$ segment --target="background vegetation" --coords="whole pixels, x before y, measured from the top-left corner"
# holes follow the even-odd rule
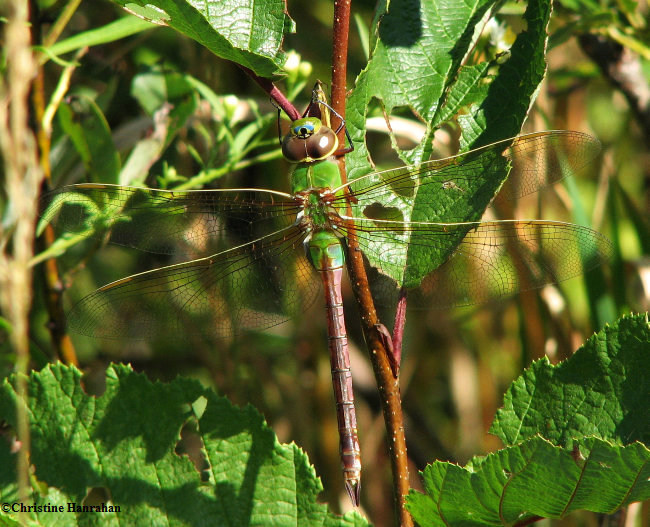
[[[647,4],[558,1],[551,21],[547,76],[523,131],[562,129],[585,131],[599,137],[604,149],[595,170],[544,192],[541,199],[520,205],[519,215],[571,221],[597,229],[614,241],[615,255],[609,268],[502,303],[444,312],[416,312],[407,319],[401,378],[413,487],[421,487],[417,472],[435,457],[464,464],[471,456],[501,448],[500,439],[487,433],[507,387],[532,360],[546,355],[555,363],[571,355],[587,337],[624,313],[646,311],[650,303],[650,88],[650,54]],[[125,14],[112,3],[97,0],[77,5],[57,40],[81,35],[64,56],[69,62],[42,59],[41,76],[33,82],[32,95],[63,96],[51,128],[51,187],[86,181],[106,181],[117,165],[134,164],[132,174],[146,174],[142,182],[152,187],[177,187],[180,180],[189,188],[258,187],[287,190],[287,166],[278,153],[274,109],[267,97],[237,66],[218,58],[197,43],[168,28],[147,27],[123,38],[97,33]],[[318,302],[300,319],[263,333],[251,333],[215,347],[195,341],[180,349],[175,346],[150,347],[138,342],[110,342],[49,332],[48,321],[58,322],[46,298],[52,291],[43,262],[33,268],[34,297],[29,316],[30,367],[38,369],[55,360],[79,361],[90,392],[100,392],[108,362],[127,362],[153,379],[170,380],[180,374],[198,379],[238,405],[252,404],[261,411],[282,442],[294,441],[307,452],[324,484],[323,500],[343,511],[350,507],[340,476],[337,433],[322,305]],[[383,426],[377,394],[351,295],[345,295],[364,469],[363,508],[377,525],[392,524],[392,497]],[[283,43],[291,53],[283,88],[302,110],[314,79],[329,80],[332,4],[325,0],[312,0],[308,7],[290,1],[288,8],[298,30]],[[109,246],[88,254],[66,253],[58,259],[66,306],[102,285],[123,276],[165,264],[158,257]],[[365,65],[373,2],[359,1],[352,6],[356,17],[351,34],[349,85]],[[479,46],[505,49],[521,25],[522,4],[506,3]],[[43,0],[31,2],[34,42],[44,38],[70,3]],[[17,357],[8,336],[11,331],[5,302],[0,337],[0,373],[5,377],[15,369]],[[386,134],[378,127],[368,146],[378,164],[388,167],[398,162],[388,154]],[[586,513],[563,520],[566,525],[593,525],[598,519]],[[419,127],[412,119],[399,134],[405,148]],[[455,136],[450,127],[437,136],[442,154]],[[173,104],[172,119],[159,124],[165,100]],[[16,196],[0,195],[0,204],[6,216]]]

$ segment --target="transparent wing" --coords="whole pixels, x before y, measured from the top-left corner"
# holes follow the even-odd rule
[[[392,305],[402,285],[409,289],[409,306],[441,308],[482,303],[571,278],[608,260],[613,252],[611,242],[596,231],[573,224],[545,221],[518,221],[476,222],[448,224],[418,223],[352,219],[362,251],[375,254],[378,265],[374,266],[383,274],[374,277],[374,292],[380,305]],[[402,276],[401,280],[390,279],[387,275]]]
[[[491,200],[507,174],[508,178],[499,192],[509,200],[535,192],[576,172],[595,158],[601,149],[598,139],[579,132],[558,130],[529,134],[508,139],[445,159],[428,161],[414,167],[406,167],[371,173],[350,181],[340,188],[348,187],[357,203],[355,209],[363,212],[375,204],[402,209],[402,203],[410,203],[412,207],[429,206],[428,214],[435,214],[437,220],[448,222],[468,220],[467,212],[478,196],[484,197],[485,204],[478,207],[480,213]],[[343,198],[339,198],[333,205],[344,210],[347,206]]]
[[[293,224],[300,209],[287,193],[252,189],[173,191],[99,184],[81,184],[61,188],[44,196],[42,202],[43,220],[52,223],[58,233],[100,239],[154,253],[169,254],[207,254],[260,237]],[[223,243],[225,232],[230,239]]]
[[[75,305],[68,315],[69,326],[72,331],[91,336],[103,338],[183,339],[192,334],[205,335],[209,337],[225,337],[239,332],[243,329],[264,329],[283,322],[312,303],[319,288],[313,269],[305,257],[302,243],[305,236],[298,228],[293,226],[257,240],[211,256],[130,276],[107,285],[85,297]]]

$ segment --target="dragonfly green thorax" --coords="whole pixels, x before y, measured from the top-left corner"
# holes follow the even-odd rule
[[[338,147],[338,140],[335,132],[316,117],[307,117],[293,122],[282,143],[282,151],[286,159],[295,165],[291,173],[290,180],[292,193],[302,204],[303,210],[298,219],[301,228],[309,233],[304,243],[307,256],[317,271],[343,267],[344,253],[336,230],[342,221],[336,211],[330,204],[334,197],[330,190],[342,186],[338,165],[330,158]]]

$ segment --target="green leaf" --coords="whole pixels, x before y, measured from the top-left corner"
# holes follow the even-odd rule
[[[615,196],[621,199],[624,209],[628,213],[630,222],[633,226],[633,231],[643,254],[650,254],[650,222],[648,216],[643,212],[643,207],[640,208],[625,189],[621,185],[620,181],[614,179],[613,184],[615,191]]]
[[[489,433],[497,435],[506,445],[512,445],[538,434],[557,445],[570,446],[571,439],[591,435],[620,444],[627,444],[637,440],[650,445],[650,326],[647,315],[635,315],[622,318],[593,336],[567,360],[553,367],[546,358],[535,362],[511,386],[504,397],[504,407],[498,411]]]
[[[91,99],[82,95],[77,95],[72,104],[61,103],[57,112],[58,119],[66,135],[70,138],[86,169],[89,181],[111,183],[117,183],[120,169],[120,157],[115,147],[109,126],[99,106]]]
[[[545,53],[548,36],[547,28],[551,13],[551,2],[542,0],[529,2],[524,17],[528,28],[518,35],[510,50],[508,59],[500,62],[499,70],[488,90],[482,91],[483,99],[477,99],[468,112],[458,118],[462,130],[461,143],[464,147],[470,146],[474,148],[492,143],[518,134],[538,91],[546,71]]]
[[[442,123],[452,119],[460,108],[467,107],[471,104],[486,98],[489,84],[483,80],[487,78],[487,71],[490,65],[487,61],[476,65],[469,65],[462,67],[459,71],[457,79],[449,93],[447,101],[441,108],[437,118],[438,123]]]
[[[280,74],[285,61],[285,53],[281,50],[284,36],[294,31],[294,25],[286,11],[286,3],[282,0],[114,0],[112,1],[136,15],[157,24],[167,25],[195,40],[221,58],[232,61],[250,69],[260,76],[269,77]]]
[[[357,79],[354,90],[348,101],[346,109],[346,123],[356,149],[346,157],[350,180],[369,172],[371,168],[364,142],[366,119],[369,103],[376,98],[389,115],[395,107],[409,106],[415,115],[427,125],[427,132],[418,147],[408,154],[398,152],[404,160],[413,163],[426,159],[431,152],[429,143],[434,128],[442,123],[436,118],[447,104],[447,92],[456,79],[462,61],[471,48],[474,29],[495,1],[485,0],[467,4],[444,0],[422,3],[411,0],[393,1],[379,9],[376,16],[376,26],[373,31],[378,37],[369,62]],[[447,112],[455,115],[458,108]],[[455,99],[460,101],[466,97],[462,96]],[[462,89],[467,89],[464,82]]]
[[[407,499],[407,508],[420,526],[494,526],[525,522],[535,518],[561,518],[578,509],[610,514],[633,502],[650,499],[650,451],[644,445],[637,443],[622,447],[594,438],[583,439],[576,445],[579,451],[557,447],[538,436],[522,443],[474,460],[466,467],[439,461],[427,467],[423,473],[426,494],[411,491]]]
[[[121,185],[143,185],[151,167],[162,155],[171,142],[185,125],[196,109],[198,104],[198,97],[192,85],[183,74],[172,72],[153,71],[140,74],[135,77],[132,86],[131,92],[148,114],[154,117],[154,128],[153,133],[139,141],[131,152],[120,174],[119,181]]]
[[[144,21],[133,17],[127,16],[105,25],[99,28],[78,33],[71,37],[56,43],[51,46],[46,50],[49,55],[58,56],[81,48],[87,46],[95,46],[115,41],[143,31],[151,28],[152,26]]]
[[[144,375],[134,373],[129,366],[112,365],[106,370],[106,391],[97,397],[86,394],[81,384],[81,371],[57,364],[31,374],[28,380],[29,399],[24,407],[29,419],[32,444],[31,457],[35,477],[48,492],[35,490],[32,497],[35,504],[63,505],[67,511],[68,503],[83,504],[89,489],[103,489],[107,505],[120,508],[119,512],[69,513],[34,512],[29,515],[38,526],[56,520],[57,524],[125,525],[367,525],[357,513],[338,518],[316,500],[322,487],[304,453],[295,445],[281,445],[262,417],[251,407],[240,409],[194,381],[180,378],[168,384],[150,382]],[[13,457],[6,442],[0,442],[0,491],[4,501],[16,500],[15,473]],[[15,392],[15,376],[0,387],[0,413],[10,426],[16,427],[16,404],[22,404]],[[178,450],[181,427],[190,424],[201,442],[200,470]],[[12,515],[0,515],[3,521],[17,518]]]
[[[465,468],[446,462],[435,462],[424,470],[426,495],[412,491],[408,498],[408,508],[419,525],[508,525],[537,517],[562,518],[576,509],[610,514],[632,502],[650,499],[650,410],[647,403],[650,398],[650,325],[647,314],[624,317],[595,335],[569,359],[554,367],[545,360],[536,361],[511,387],[505,397],[504,408],[498,411],[491,432],[497,434],[509,447],[494,453],[474,458]]]
[[[613,322],[618,314],[606,280],[604,269],[601,267],[596,267],[583,275],[588,301],[592,324],[593,328],[601,328],[607,323]],[[583,196],[574,178],[567,178],[563,183],[569,195],[571,204],[571,211],[574,222],[579,225],[591,226],[590,218],[583,205]]]
[[[430,157],[433,133],[445,122],[468,110],[470,114],[458,117],[462,132],[461,143],[466,148],[480,146],[515,136],[519,131],[545,72],[546,25],[550,16],[550,3],[540,0],[529,2],[525,17],[529,28],[517,36],[508,58],[463,65],[474,44],[474,32],[485,20],[494,2],[488,0],[465,4],[443,1],[421,3],[404,0],[390,2],[385,12],[380,14],[375,32],[378,36],[371,60],[359,77],[346,109],[346,123],[356,149],[345,157],[350,181],[374,171],[365,140],[365,123],[372,100],[378,101],[386,114],[391,114],[395,108],[408,107],[427,127],[420,144],[408,152],[398,149],[393,139],[393,148],[412,169]],[[417,189],[408,196],[397,191],[376,203],[380,207],[399,210],[399,221],[417,221],[445,223],[478,221],[507,177],[510,165],[492,155],[479,159],[476,174],[483,174],[453,196],[445,186]],[[435,255],[418,243],[394,257],[394,264],[387,274],[402,286],[418,284],[431,269],[444,261],[462,239],[460,235],[447,237],[446,242],[440,241]],[[386,271],[380,257],[396,244],[369,244],[359,240],[371,265]],[[382,182],[380,172],[350,185],[353,192]],[[367,212],[353,205],[355,216],[368,217]]]

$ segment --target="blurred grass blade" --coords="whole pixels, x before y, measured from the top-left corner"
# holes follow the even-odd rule
[[[146,21],[132,16],[127,16],[105,25],[99,28],[82,32],[64,40],[58,42],[46,49],[50,55],[57,56],[88,46],[89,47],[104,44],[122,39],[129,36],[152,28],[152,25]],[[41,62],[46,62],[49,57],[44,57]]]
[[[584,282],[588,299],[590,318],[592,323],[592,327],[597,330],[614,321],[616,317],[616,311],[613,297],[609,294],[606,277],[602,267],[596,267],[588,270],[584,273]],[[580,193],[574,178],[568,178],[563,182],[569,194],[572,204],[572,208],[571,212],[575,223],[584,226],[591,227],[591,222],[584,209]]]

